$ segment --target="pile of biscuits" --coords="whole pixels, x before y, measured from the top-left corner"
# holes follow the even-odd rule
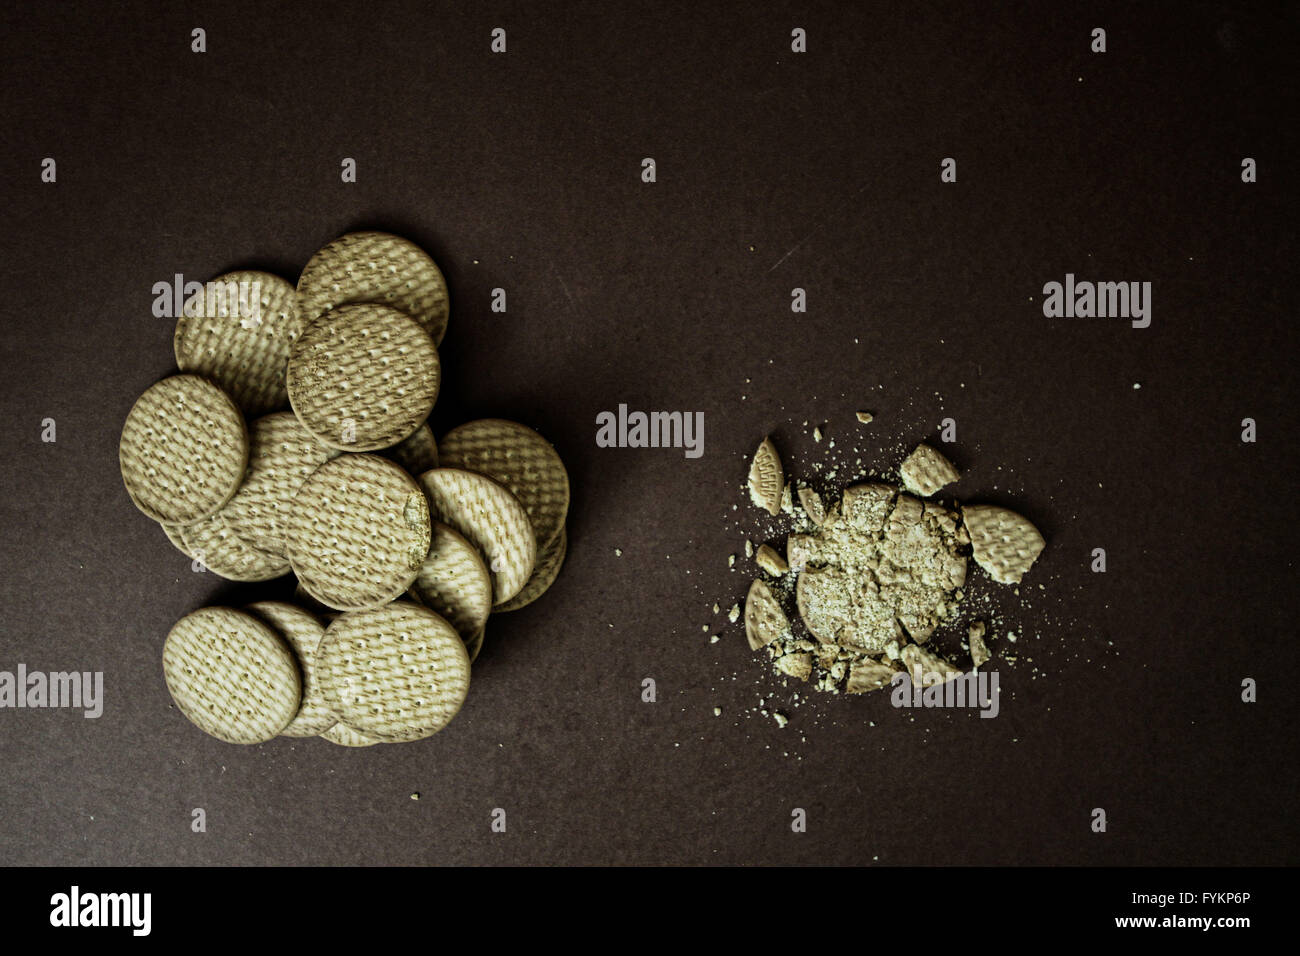
[[[926,443],[917,446],[899,468],[902,487],[870,481],[845,487],[839,499],[828,506],[814,489],[787,482],[779,454],[770,438],[765,438],[752,459],[747,485],[752,502],[774,517],[789,515],[794,527],[785,540],[785,555],[765,542],[754,554],[755,563],[765,574],[751,581],[744,612],[746,635],[752,650],[766,649],[778,674],[812,682],[817,689],[834,693],[863,693],[889,686],[898,673],[906,673],[915,685],[928,688],[960,676],[965,671],[926,646],[937,629],[955,618],[964,595],[969,557],[997,583],[1018,585],[1046,545],[1034,524],[1015,512],[994,505],[943,505],[933,497],[960,477],[954,465]],[[973,669],[990,659],[979,622],[967,632]],[[793,596],[801,623],[811,639],[795,634],[781,598]]]
[[[198,728],[232,744],[314,735],[349,747],[421,739],[447,726],[467,696],[471,663],[479,655],[490,613],[522,609],[551,587],[566,556],[569,485],[566,469],[551,444],[527,426],[499,419],[471,420],[436,441],[427,421],[440,391],[439,347],[447,326],[449,303],[443,274],[427,252],[405,239],[382,232],[347,233],[314,254],[295,286],[266,272],[226,273],[190,295],[177,322],[174,343],[179,373],[156,383],[137,400],[126,418],[119,449],[122,478],[132,500],[199,569],[236,581],[262,581],[292,574],[298,579],[293,602],[263,601],[244,608],[208,607],[189,614],[171,628],[163,650],[164,677],[177,706]]]

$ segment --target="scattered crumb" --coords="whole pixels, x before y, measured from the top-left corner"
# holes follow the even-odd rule
[[[857,421],[864,424],[872,422],[874,417],[871,412],[863,411],[858,411],[856,414]]]

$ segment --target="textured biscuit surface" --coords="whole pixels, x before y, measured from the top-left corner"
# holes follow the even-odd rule
[[[494,604],[503,604],[519,593],[533,572],[537,556],[536,540],[531,521],[521,503],[505,488],[484,475],[458,469],[440,468],[423,473],[419,479],[434,517],[461,533],[482,555],[492,576]]]
[[[1033,524],[1019,514],[1000,507],[988,505],[970,505],[962,507],[962,517],[970,537],[974,560],[996,581],[1007,584],[1018,584],[1045,547],[1045,541]]]
[[[164,677],[173,699],[184,715],[205,732],[229,743],[250,744],[269,740],[285,729],[297,714],[302,694],[298,666],[288,645],[269,625],[247,613],[230,608],[208,606],[183,617],[169,632],[163,650]]]
[[[437,350],[427,333],[413,319],[397,310],[375,305],[351,305],[330,312],[310,324],[294,343],[288,364],[287,387],[291,407],[306,429],[324,444],[346,451],[368,451],[386,448],[407,438],[427,418],[439,391],[441,370]]]
[[[177,322],[173,345],[179,369],[209,378],[228,392],[247,416],[255,417],[283,408],[288,404],[285,375],[290,348],[304,325],[298,314],[295,288],[288,281],[268,273],[253,271],[236,271],[207,282],[204,293],[188,299]]]
[[[401,310],[418,321],[436,344],[440,344],[447,326],[449,307],[447,288],[443,275],[430,256],[409,240],[389,234],[371,231],[346,234],[321,248],[306,265],[297,283],[298,309],[308,322],[331,310],[353,303],[377,303]]]
[[[367,747],[386,742],[378,738],[367,735],[348,726],[340,721],[318,735],[321,738],[338,745],[348,747]]]
[[[181,527],[179,533],[185,551],[218,576],[235,581],[266,581],[289,573],[290,565],[286,558],[252,546],[230,526],[224,509],[216,514],[192,524]]]
[[[284,638],[294,652],[299,667],[302,684],[301,702],[297,714],[280,735],[292,737],[309,737],[319,735],[337,723],[337,719],[329,709],[321,692],[315,670],[315,660],[317,650],[325,628],[314,615],[300,608],[281,602],[267,601],[249,605],[245,610],[269,624]]]
[[[521,424],[501,419],[481,419],[458,426],[443,437],[440,447],[441,463],[446,467],[458,468],[486,475],[508,489],[523,505],[533,523],[538,549],[545,550],[560,533],[569,507],[570,490],[567,472],[554,447],[535,431]]]
[[[320,465],[292,499],[286,530],[288,558],[304,589],[323,604],[345,611],[374,607],[396,598],[413,583],[428,553],[430,542],[430,519],[428,503],[413,479],[397,465],[376,455],[344,455]]]
[[[960,476],[955,467],[940,453],[927,444],[919,444],[900,466],[900,475],[904,486],[907,490],[925,497],[931,496],[945,486],[958,480]]]
[[[800,559],[807,565],[795,585],[799,611],[810,632],[820,641],[873,654],[881,652],[890,641],[926,641],[942,621],[954,613],[966,575],[965,537],[954,513],[883,484],[869,483],[847,488],[841,502],[829,509],[819,533],[802,539]]]
[[[559,535],[538,558],[537,565],[531,577],[516,596],[498,606],[494,610],[502,612],[517,610],[534,602],[548,590],[557,578],[567,554],[567,533],[562,526]]]
[[[744,615],[746,636],[751,648],[756,650],[790,633],[788,620],[778,601],[767,584],[760,579],[754,579],[747,594]]]
[[[470,661],[466,645],[450,624],[431,610],[401,600],[377,609],[343,614],[329,625],[317,654],[317,667],[323,692],[331,710],[350,727],[366,735],[392,741],[426,738],[446,726],[460,709],[469,689]]]
[[[171,524],[188,524],[217,512],[235,492],[243,478],[248,456],[248,437],[244,419],[234,401],[217,386],[195,375],[179,375],[166,378],[147,389],[128,413],[119,445],[119,462],[125,486],[134,504],[150,518]]]
[[[770,438],[765,438],[758,448],[752,461],[748,479],[748,487],[751,500],[774,516],[780,513],[782,494],[784,490],[784,474],[780,458]]]
[[[493,591],[491,576],[477,549],[461,533],[439,521],[434,521],[432,527],[431,546],[412,588],[419,600],[445,618],[467,642],[483,627],[492,611]]]
[[[320,442],[305,429],[291,412],[278,412],[255,420],[249,426],[250,452],[246,476],[239,489],[222,510],[229,527],[251,546],[280,557],[286,557],[285,528],[292,499],[301,486],[321,464],[339,455],[338,451]]]
[[[438,467],[439,461],[438,447],[432,431],[427,422],[420,425],[408,436],[400,442],[383,450],[381,454],[399,464],[412,475],[418,475],[428,470]]]

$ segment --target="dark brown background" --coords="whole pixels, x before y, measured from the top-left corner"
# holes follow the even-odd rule
[[[0,861],[7,863],[1294,863],[1296,856],[1294,471],[1295,9],[1187,2],[1139,11],[1117,6],[744,4],[690,14],[683,5],[405,4],[194,6],[129,3],[4,15],[3,459],[1,668],[104,670],[107,710],[97,722],[66,711],[0,711]],[[447,731],[419,744],[351,751],[308,739],[240,749],[203,736],[170,705],[158,657],[168,627],[195,606],[286,593],[287,585],[234,586],[195,572],[124,494],[115,461],[119,428],[134,398],[173,367],[170,322],[151,317],[152,285],[179,272],[201,281],[238,265],[272,269],[293,280],[314,249],[344,231],[368,225],[414,237],[443,265],[454,300],[436,426],[489,414],[520,419],[552,438],[572,470],[571,554],[558,584],[532,608],[493,620],[465,710]],[[1027,580],[1031,608],[1007,600],[1007,623],[1026,633],[1017,667],[1002,667],[1003,714],[893,711],[882,695],[799,706],[786,729],[746,712],[765,691],[789,699],[732,626],[710,645],[711,604],[741,601],[749,576],[725,561],[760,524],[740,495],[749,453],[770,430],[797,476],[830,453],[806,436],[805,419],[885,468],[948,415],[958,421],[959,496],[1005,502],[1036,520],[1050,544]],[[706,456],[595,447],[595,415],[618,406],[705,412]],[[1042,318],[1040,288],[1070,271],[1083,279],[1152,281],[1153,324]],[[489,54],[491,27],[508,29],[509,54]],[[1238,701],[1243,676],[1260,680],[1259,704]],[[810,53],[789,54],[792,27],[808,30]],[[1107,548],[1109,573],[1088,573],[1090,550]],[[1088,52],[1092,27],[1107,28],[1109,53]],[[1240,182],[1241,157],[1258,159],[1259,183]],[[958,184],[938,180],[944,156],[958,158]],[[1258,444],[1238,440],[1244,416],[1259,421]],[[359,182],[340,183],[342,157],[357,158]],[[1089,831],[1091,808],[1107,809],[1109,833]],[[38,180],[44,156],[57,158],[58,184]],[[207,29],[208,53],[189,52],[192,27]],[[809,291],[806,316],[788,308],[794,286]],[[489,832],[492,808],[508,810],[508,833]],[[190,833],[192,807],[207,809],[208,833]],[[509,291],[507,315],[488,309],[495,286]],[[808,833],[789,831],[793,807],[808,810]],[[645,156],[658,161],[658,184],[639,182]],[[57,419],[58,443],[39,441],[44,417]],[[657,680],[659,703],[639,700],[644,677]],[[851,420],[861,406],[879,415],[868,430]]]

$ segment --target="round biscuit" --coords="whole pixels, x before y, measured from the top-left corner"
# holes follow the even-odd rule
[[[149,388],[135,402],[126,419],[119,445],[119,462],[125,487],[136,506],[150,518],[170,524],[188,524],[215,513],[230,499],[243,479],[248,453],[248,435],[243,417],[233,400],[217,386],[197,376],[185,374],[167,377]]]
[[[520,592],[513,598],[493,609],[498,612],[506,612],[520,609],[535,601],[548,590],[557,578],[567,553],[567,534],[562,525],[559,535],[539,558],[533,574]]]
[[[465,643],[448,622],[431,610],[403,600],[380,608],[343,614],[328,626],[318,652],[317,665],[322,689],[329,706],[342,722],[366,735],[391,742],[426,738],[446,726],[460,709],[469,690],[470,662]]]
[[[252,744],[272,739],[287,727],[298,711],[301,699],[301,683],[297,664],[288,645],[268,624],[245,612],[225,607],[206,607],[186,615],[171,628],[163,649],[163,672],[168,689],[179,710],[202,731],[229,743]]]
[[[438,351],[426,332],[413,319],[399,311],[379,305],[348,305],[326,314],[309,325],[294,344],[288,364],[287,383],[290,405],[305,428],[324,444],[346,451],[361,452],[383,449],[405,440],[428,417],[439,392],[440,366]]]
[[[265,601],[246,606],[245,610],[269,624],[287,641],[294,653],[300,670],[302,685],[301,703],[297,714],[280,735],[290,737],[310,737],[319,735],[337,723],[337,719],[329,709],[321,693],[315,671],[316,653],[325,628],[314,615],[303,609],[283,602]]]
[[[299,317],[295,287],[280,277],[257,271],[238,271],[222,275],[206,284],[204,293],[188,298],[178,318],[174,336],[174,351],[179,369],[209,378],[228,392],[247,416],[254,417],[287,407],[285,372],[291,346],[304,324]]]
[[[396,462],[412,475],[418,475],[428,470],[438,467],[439,457],[437,444],[432,431],[426,421],[401,442],[379,452],[385,457]]]
[[[553,446],[534,430],[518,423],[500,419],[481,419],[461,425],[447,433],[440,444],[440,459],[443,466],[464,469],[486,475],[512,492],[524,507],[533,523],[539,549],[545,550],[560,533],[569,507],[570,489],[567,471]]]
[[[376,455],[344,455],[320,465],[293,497],[286,527],[287,556],[304,589],[323,604],[342,610],[360,610],[384,604],[401,595],[413,583],[428,553],[431,538],[429,505],[414,479],[394,463]]]
[[[383,232],[367,231],[346,234],[331,242],[314,254],[304,269],[297,284],[298,308],[308,321],[341,306],[358,303],[377,303],[401,310],[416,319],[437,345],[441,343],[449,317],[449,301],[446,283],[440,269],[429,255],[411,241]]]
[[[386,742],[377,738],[366,735],[348,726],[340,721],[327,730],[317,735],[322,739],[341,746],[350,747],[366,747]]]
[[[270,580],[289,573],[290,567],[287,559],[253,547],[231,528],[223,511],[179,529],[179,535],[187,553],[217,575],[228,580],[249,582]]]
[[[537,555],[536,537],[526,511],[516,497],[492,479],[478,473],[452,468],[441,468],[424,472],[418,480],[427,497],[433,517],[461,533],[481,554],[492,576],[494,605],[504,603],[517,595],[533,572]]]
[[[251,546],[280,557],[286,557],[285,527],[292,498],[301,486],[321,464],[338,456],[340,452],[321,443],[306,430],[291,412],[278,412],[255,420],[249,424],[250,453],[246,477],[236,493],[221,511],[230,528]]]
[[[444,523],[436,521],[432,525],[431,546],[412,588],[419,601],[439,613],[468,641],[486,622],[492,610],[493,589],[491,576],[479,552],[464,536]]]
[[[486,624],[477,630],[471,637],[466,640],[466,648],[471,664],[475,662],[481,651],[484,641]]]

